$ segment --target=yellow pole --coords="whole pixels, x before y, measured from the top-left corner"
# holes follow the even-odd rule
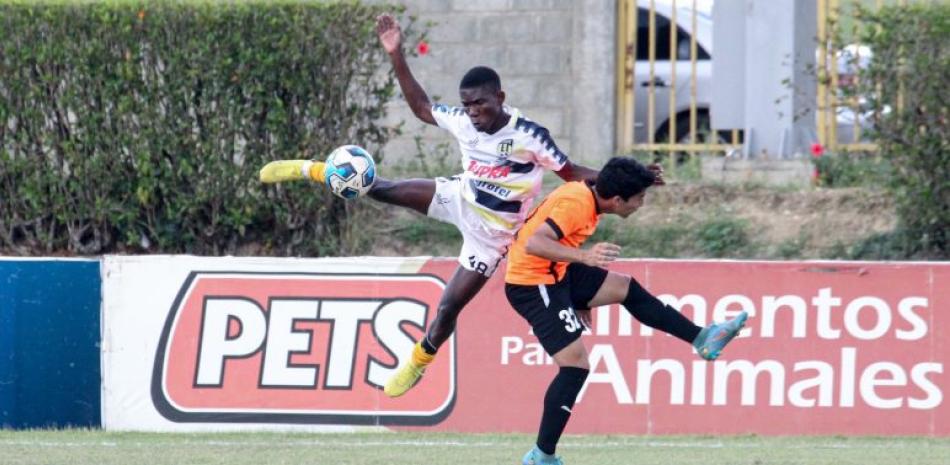
[[[638,20],[638,10],[636,0],[627,0],[627,13],[628,17],[627,24],[631,24],[627,31],[627,43],[629,44],[628,57],[630,64],[627,82],[629,94],[630,106],[629,122],[630,134],[630,145],[635,144],[636,104],[636,69],[638,44],[637,42]]]
[[[697,9],[696,0],[692,0],[692,7],[691,30],[695,32],[690,35],[690,64],[691,62],[690,91],[689,124],[690,144],[696,144],[697,120],[697,110],[696,106],[697,96],[697,57],[698,51],[695,31],[697,31]]]
[[[627,103],[629,91],[627,86],[629,45],[627,41],[627,10],[629,6],[629,0],[620,0],[617,5],[618,10],[616,27],[617,31],[615,86],[616,91],[615,108],[616,113],[615,122],[616,131],[615,144],[618,152],[623,152],[628,148],[630,129],[627,124],[629,109]]]
[[[838,103],[837,99],[838,87],[838,65],[840,52],[839,48],[841,44],[837,43],[836,38],[836,33],[840,32],[838,21],[839,5],[838,0],[829,0],[829,7],[828,16],[830,24],[834,29],[831,36],[832,49],[830,55],[833,61],[830,67],[830,73],[831,75],[829,96],[828,135],[828,146],[832,149],[836,149],[838,144],[837,131],[837,113]]]
[[[655,123],[655,86],[654,82],[655,74],[656,43],[655,4],[655,0],[650,0],[649,19],[649,27],[648,31],[649,39],[649,45],[648,58],[649,62],[648,119],[648,143],[655,143],[654,131]]]
[[[668,142],[671,146],[668,152],[670,168],[675,170],[677,164],[675,158],[675,153],[671,147],[678,142],[676,139],[676,71],[678,62],[677,37],[678,26],[676,21],[677,17],[677,11],[676,0],[672,0],[670,21],[671,25],[670,30],[670,81],[668,93],[668,119],[669,123],[668,128]]]
[[[862,130],[859,117],[861,112],[859,98],[857,94],[857,90],[860,83],[860,48],[858,45],[855,49],[854,63],[851,64],[852,80],[852,95],[851,97],[854,122],[853,120],[852,143],[858,143],[860,140]]]
[[[826,35],[827,19],[827,0],[817,0],[817,32],[819,47],[819,52],[817,58],[817,130],[819,143],[826,146],[828,142],[827,133],[827,65],[826,61],[827,57],[827,39]]]
[[[675,123],[676,103],[675,99],[676,79],[676,73],[678,57],[677,50],[677,32],[678,28],[676,20],[677,16],[676,0],[672,0],[671,13],[670,22],[671,20],[670,37],[670,63],[671,67],[670,74],[670,86],[668,103],[670,123],[668,140],[672,144],[677,142],[675,139],[676,130]]]

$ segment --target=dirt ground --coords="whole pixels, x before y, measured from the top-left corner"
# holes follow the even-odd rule
[[[650,191],[649,205],[636,213],[638,223],[675,221],[679,218],[723,214],[748,221],[750,233],[762,244],[778,244],[797,240],[803,243],[802,256],[806,258],[819,258],[822,251],[837,244],[851,244],[873,234],[887,232],[895,227],[896,217],[890,197],[886,192],[855,188],[822,189],[816,188],[797,190],[737,186],[674,184]]]
[[[775,250],[782,244],[795,243],[797,252],[795,258],[828,258],[828,251],[837,245],[854,244],[871,235],[892,230],[896,222],[895,211],[889,195],[883,191],[874,191],[863,188],[843,188],[829,189],[817,188],[795,189],[715,184],[673,183],[663,187],[651,189],[644,207],[627,220],[616,224],[625,228],[647,227],[659,225],[690,224],[716,217],[727,217],[743,221],[752,240],[758,243],[761,251]],[[370,255],[419,255],[452,256],[456,255],[460,237],[449,228],[437,225],[430,220],[398,210],[384,210],[394,227],[391,233],[378,238]],[[418,228],[429,231],[410,240],[403,240],[406,228]],[[768,252],[761,252],[767,258],[772,258]]]
[[[724,258],[804,259],[841,258],[841,247],[856,244],[870,236],[892,230],[897,222],[891,197],[885,192],[859,188],[812,188],[800,189],[673,182],[665,186],[651,189],[644,207],[626,220],[604,220],[601,227],[640,231],[656,230],[658,226],[674,226],[687,231],[695,229],[705,221],[725,218],[742,221],[749,239],[756,245],[733,253],[727,250]],[[390,256],[457,256],[462,237],[451,225],[443,224],[408,211],[371,202],[373,226],[365,232],[372,235],[373,246],[361,255]],[[635,250],[624,256],[698,258],[705,257],[690,242],[670,255],[657,255]],[[258,246],[252,245],[241,250],[237,255],[266,255]],[[42,254],[53,256],[71,256],[67,251]],[[0,255],[19,255],[14,251],[0,249]]]

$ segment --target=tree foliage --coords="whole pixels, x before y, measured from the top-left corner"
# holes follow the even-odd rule
[[[893,168],[893,174],[889,187],[894,195],[900,220],[899,231],[892,237],[891,248],[901,257],[924,257],[945,258],[950,256],[950,136],[947,83],[950,72],[950,5],[943,2],[886,7],[879,10],[861,10],[860,15],[864,25],[860,40],[873,51],[873,59],[862,73],[857,91],[868,97],[875,116],[873,137],[882,154]]]
[[[0,249],[22,255],[133,252],[234,254],[254,245],[253,253],[287,255],[352,253],[359,245],[358,221],[349,220],[364,207],[345,204],[322,189],[305,185],[270,187],[259,185],[256,173],[266,161],[283,158],[323,158],[334,146],[355,142],[375,152],[388,138],[387,130],[377,124],[394,92],[392,76],[379,72],[386,58],[374,34],[374,17],[392,6],[337,2],[248,1],[238,2],[194,1],[31,2],[0,0],[0,173]]]

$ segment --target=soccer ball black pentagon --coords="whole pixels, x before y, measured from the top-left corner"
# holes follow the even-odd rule
[[[375,164],[370,154],[364,148],[354,145],[344,145],[333,150],[327,158],[325,166],[325,182],[332,193],[342,198],[349,200],[355,199],[364,195],[370,190],[376,178]]]

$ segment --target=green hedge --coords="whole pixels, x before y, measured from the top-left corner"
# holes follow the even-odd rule
[[[388,131],[376,125],[395,89],[392,79],[374,31],[374,17],[392,6],[337,2],[328,3],[277,1],[211,2],[33,2],[0,0],[0,251],[25,255],[44,254],[154,253],[317,255],[352,253],[362,245],[356,217],[363,207],[332,199],[323,189],[305,185],[266,187],[257,182],[257,172],[266,161],[282,158],[323,158],[334,146],[355,142],[375,152],[386,140]]]
[[[887,7],[877,11],[861,10],[864,27],[859,39],[873,50],[873,60],[860,78],[858,92],[869,97],[869,104],[876,112],[874,138],[893,170],[890,187],[895,197],[900,223],[899,229],[888,238],[876,238],[875,247],[886,251],[883,258],[950,258],[950,112],[948,102],[947,80],[950,75],[950,5],[942,2]]]

